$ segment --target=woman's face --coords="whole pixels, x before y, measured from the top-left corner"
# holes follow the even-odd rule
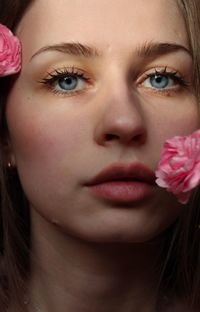
[[[91,241],[120,241],[143,242],[153,238],[166,229],[181,214],[182,207],[172,195],[152,184],[153,176],[144,166],[155,172],[162,146],[165,140],[176,135],[187,135],[199,127],[199,119],[197,103],[190,84],[192,79],[192,62],[184,21],[175,1],[157,0],[148,1],[134,0],[85,0],[83,5],[83,0],[47,0],[37,0],[29,9],[18,27],[17,33],[22,43],[23,55],[22,71],[13,88],[8,100],[6,113],[12,148],[11,153],[14,160],[25,192],[30,203],[30,209],[36,213],[35,221],[42,217],[67,233]],[[97,181],[98,186],[94,186],[92,179],[105,169],[111,170],[106,177]]]

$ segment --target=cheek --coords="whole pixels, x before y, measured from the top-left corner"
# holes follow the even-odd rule
[[[16,106],[16,102],[9,101],[7,108],[7,121],[11,139],[12,147],[20,180],[24,191],[31,205],[34,207],[40,208],[40,212],[46,214],[50,217],[54,218],[54,208],[60,206],[61,211],[62,204],[71,200],[71,197],[75,197],[74,191],[76,190],[79,179],[80,163],[83,161],[85,148],[88,149],[88,139],[89,133],[87,115],[82,118],[77,113],[75,114],[71,111],[62,111],[53,107],[48,110],[42,109],[42,105],[38,105],[37,109],[33,108],[35,103],[20,102],[20,105]]]
[[[149,112],[149,116],[151,115],[150,119],[149,130],[151,134],[152,141],[152,146],[156,144],[157,146],[157,151],[160,150],[163,144],[166,140],[171,138],[174,136],[182,136],[190,134],[194,131],[200,127],[200,118],[198,105],[195,99],[193,100],[187,100],[179,105],[169,106],[160,110],[156,110]]]
[[[41,184],[45,185],[45,183],[51,185],[51,190],[56,181],[60,181],[60,185],[66,185],[67,179],[74,179],[74,173],[78,160],[83,153],[83,148],[87,146],[89,131],[87,118],[82,118],[77,114],[75,114],[71,111],[62,111],[51,107],[49,110],[40,108],[33,109],[34,103],[22,103],[17,107],[10,102],[7,108],[7,118],[14,156],[16,160],[17,169],[24,188],[30,188],[35,185]],[[65,172],[69,173],[66,176]]]
[[[9,130],[14,153],[18,164],[26,163],[30,165],[31,160],[46,161],[51,158],[58,158],[63,155],[68,155],[69,157],[73,154],[77,152],[81,145],[80,143],[83,142],[83,137],[86,135],[85,122],[81,123],[81,119],[77,116],[68,113],[62,114],[55,111],[43,112],[42,110],[38,112],[31,111],[31,113],[22,109],[21,111],[8,106],[7,115],[8,126]],[[79,121],[77,124],[77,117]]]

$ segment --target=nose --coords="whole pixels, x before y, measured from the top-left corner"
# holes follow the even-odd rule
[[[137,92],[130,91],[128,87],[124,85],[124,86],[119,89],[119,86],[114,87],[107,89],[104,93],[100,100],[100,107],[104,108],[99,112],[98,110],[98,121],[96,125],[95,134],[95,139],[99,145],[110,145],[114,144],[129,145],[141,145],[145,143],[147,136],[147,132],[144,113],[142,107],[141,100]]]

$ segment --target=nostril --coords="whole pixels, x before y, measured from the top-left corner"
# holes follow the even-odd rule
[[[112,134],[106,134],[105,137],[106,141],[110,141],[113,140],[118,139],[120,138],[116,135]]]
[[[132,138],[132,142],[137,142],[139,144],[144,144],[147,138],[147,134],[148,133],[144,132],[143,133],[136,135]]]
[[[144,133],[139,133],[132,136],[132,137],[124,135],[125,136],[122,136],[110,133],[105,134],[104,140],[108,142],[109,141],[113,141],[118,140],[126,143],[130,143],[131,145],[131,141],[133,143],[143,144],[145,142],[146,138],[146,133],[142,132]]]
[[[144,137],[143,134],[137,134],[139,135],[135,135],[132,139],[132,141],[142,141],[140,140]]]

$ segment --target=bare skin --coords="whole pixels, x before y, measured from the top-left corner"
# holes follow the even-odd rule
[[[122,311],[133,312],[133,306],[135,310],[148,311],[155,311],[156,285],[157,275],[155,271],[155,265],[157,261],[160,244],[155,242],[149,243],[145,246],[138,244],[138,247],[122,244],[111,244],[99,246],[93,243],[88,243],[68,237],[68,244],[65,243],[66,237],[62,234],[56,237],[57,246],[55,249],[54,243],[46,237],[45,231],[46,227],[43,223],[44,232],[40,235],[43,238],[35,240],[37,254],[40,254],[39,264],[49,264],[41,267],[34,263],[33,266],[33,278],[31,287],[33,302],[38,302],[38,306],[44,310],[50,312],[56,311],[60,312],[68,310],[77,312],[82,311],[86,312],[93,311],[103,312],[114,311]],[[52,297],[52,291],[59,299],[60,304],[55,303],[55,298]],[[66,249],[60,249],[62,240]],[[142,267],[143,271],[138,272],[138,267]],[[147,265],[146,261],[147,256],[149,261]]]
[[[28,296],[30,302],[28,306],[29,312],[112,312],[156,312],[156,301],[166,301],[158,297],[159,274],[162,265],[159,261],[165,231],[181,213],[182,207],[172,195],[155,186],[151,196],[127,205],[120,203],[106,202],[92,195],[84,184],[105,167],[116,162],[126,164],[139,162],[154,171],[158,162],[161,148],[165,140],[175,135],[187,135],[199,127],[199,119],[197,101],[191,89],[165,75],[169,82],[159,90],[159,86],[150,85],[149,73],[171,71],[171,78],[175,72],[191,82],[192,62],[184,21],[174,1],[158,0],[149,1],[133,0],[103,0],[99,1],[89,0],[82,1],[54,0],[44,0],[36,0],[27,12],[19,25],[17,33],[22,43],[23,55],[22,71],[12,90],[8,100],[6,113],[11,143],[10,155],[17,169],[25,192],[30,204],[32,228],[32,240],[31,275]],[[70,93],[55,81],[51,86],[40,82],[66,67],[74,68],[90,78],[90,82],[80,78],[76,93]],[[81,42],[101,51],[100,56],[79,56],[56,50],[44,51],[44,47],[65,42]],[[160,45],[164,43],[174,43],[182,47],[164,54],[158,49],[149,59],[144,52],[146,44],[152,47],[152,42]],[[159,312],[172,308],[163,305]],[[175,303],[173,308],[178,311],[179,307]]]

